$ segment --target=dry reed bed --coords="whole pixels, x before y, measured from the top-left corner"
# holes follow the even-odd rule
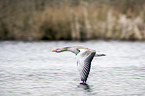
[[[12,3],[11,6],[7,6],[0,10],[1,15],[0,16],[0,39],[3,40],[7,39],[22,40],[76,40],[97,39],[107,39],[128,40],[145,40],[145,7],[143,6],[142,6],[140,11],[132,11],[128,8],[125,14],[124,14],[119,10],[115,9],[115,7],[109,5],[103,4],[102,5],[94,3],[91,4],[86,2],[82,2],[78,5],[74,6],[68,3],[64,3],[63,5],[55,6],[50,6],[49,4],[42,7],[43,6],[36,7],[31,4],[28,3],[31,3],[27,0],[26,1],[28,2],[23,2],[22,4],[18,3]]]

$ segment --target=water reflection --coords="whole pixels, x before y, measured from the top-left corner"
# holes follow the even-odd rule
[[[0,96],[59,96],[144,96],[145,90],[145,59],[144,61],[145,55],[145,42],[117,42],[113,41],[109,42],[99,41],[77,42],[66,42],[62,41],[54,42],[13,42],[5,41],[0,43],[0,59]],[[86,85],[79,84],[79,73],[77,68],[76,59],[75,55],[69,52],[68,53],[56,54],[52,53],[51,50],[57,48],[66,46],[82,46],[102,52],[107,54],[107,56],[102,58],[94,58],[92,62],[91,71]]]
[[[91,92],[90,86],[88,84],[84,83],[80,83],[78,86],[78,87],[83,89],[89,92]]]

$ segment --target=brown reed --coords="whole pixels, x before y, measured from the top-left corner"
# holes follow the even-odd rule
[[[134,0],[129,1],[127,0],[122,0],[119,2],[114,2],[114,5],[111,1],[109,2],[106,0],[102,3],[98,0],[99,1],[93,1],[89,2],[82,0],[78,1],[66,0],[59,1],[55,0],[52,3],[51,0],[24,0],[1,0],[0,3],[0,40],[77,40],[100,39],[104,39],[127,40],[145,40],[145,1],[141,0],[137,2]]]

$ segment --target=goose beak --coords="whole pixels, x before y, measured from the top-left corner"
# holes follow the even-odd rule
[[[56,52],[56,48],[55,50],[52,50],[52,52]]]
[[[96,54],[99,56],[107,56],[104,54]]]

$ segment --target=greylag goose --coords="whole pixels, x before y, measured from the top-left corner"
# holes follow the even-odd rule
[[[77,58],[77,63],[80,74],[80,77],[83,84],[87,84],[86,83],[90,70],[91,66],[91,62],[94,57],[105,56],[105,54],[96,54],[96,51],[94,50],[79,46],[72,46],[74,47],[69,47],[59,48],[51,51],[53,52],[57,52],[58,53],[66,51],[69,51],[75,54],[76,54]]]

